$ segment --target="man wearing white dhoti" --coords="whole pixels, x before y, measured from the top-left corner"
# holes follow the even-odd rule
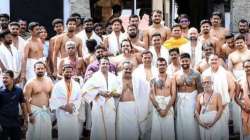
[[[198,124],[194,117],[195,105],[196,101],[196,97],[198,93],[202,92],[202,88],[200,78],[200,74],[192,69],[190,67],[191,62],[191,58],[189,54],[187,53],[183,53],[180,57],[180,61],[182,69],[176,72],[174,76],[174,80],[176,84],[177,95],[176,108],[176,130],[177,140],[183,140],[187,139],[198,140],[200,139],[199,134]],[[175,84],[172,85],[175,86]]]
[[[195,116],[200,126],[200,139],[203,140],[220,140],[223,133],[222,131],[223,131],[219,125],[218,120],[220,119],[222,112],[222,101],[221,96],[219,93],[215,93],[212,88],[213,84],[212,80],[210,76],[204,76],[206,77],[202,77],[202,85],[204,89],[204,92],[198,95],[196,101],[196,107]]]
[[[15,48],[12,44],[12,37],[10,32],[8,31],[4,31],[3,33],[2,31],[0,37],[3,43],[0,46],[0,67],[2,71],[8,70],[12,70],[14,73],[14,79],[17,80],[20,75],[21,69],[21,59],[18,52],[17,48]]]
[[[109,62],[108,58],[101,58],[99,71],[98,71],[92,75],[92,77],[88,79],[83,87],[83,91],[85,100],[89,103],[93,103],[91,115],[92,123],[90,139],[93,140],[102,140],[100,139],[109,140],[115,140],[116,138],[116,132],[115,128],[116,114],[115,102],[114,97],[118,96],[117,93],[118,88],[119,84],[116,76],[108,71],[109,66]]]
[[[209,58],[209,63],[210,67],[206,70],[203,72],[202,76],[211,76],[213,82],[213,86],[214,92],[218,93],[220,94],[222,98],[223,112],[221,117],[218,122],[220,125],[222,130],[224,130],[223,133],[221,140],[222,139],[229,139],[229,130],[228,126],[229,116],[229,110],[228,105],[230,101],[234,96],[235,88],[235,80],[231,73],[227,71],[221,66],[220,65],[218,56],[214,54],[211,54]]]
[[[66,64],[65,64],[63,68],[63,73],[64,79],[61,80],[57,83],[55,85],[53,89],[52,94],[50,101],[50,107],[52,111],[56,111],[57,124],[58,128],[58,139],[61,140],[79,140],[79,125],[78,110],[80,106],[81,101],[81,97],[82,98],[80,93],[81,91],[79,83],[72,79],[73,70],[73,66]]]
[[[24,93],[26,100],[27,112],[28,110],[29,116],[29,121],[28,130],[26,136],[27,140],[52,140],[52,125],[49,108],[48,109],[49,104],[49,100],[52,91],[53,85],[52,81],[48,78],[44,76],[46,69],[45,64],[41,62],[36,62],[38,63],[35,63],[34,67],[36,74],[36,78],[33,79],[27,82],[24,88]]]
[[[150,133],[151,135],[152,116],[152,104],[150,104],[149,96],[150,90],[150,82],[153,78],[157,76],[157,69],[153,66],[152,65],[152,58],[153,56],[151,52],[147,50],[146,49],[143,53],[142,51],[142,60],[143,64],[139,65],[134,71],[133,74],[133,78],[135,81],[135,83],[138,83],[135,88],[138,89],[143,89],[140,94],[139,98],[138,99],[141,105],[141,107],[139,111],[139,118],[140,134],[140,138],[143,139],[147,139],[147,140],[151,138]]]
[[[139,121],[138,116],[139,118],[138,110],[141,108],[140,103],[138,100],[139,96],[138,95],[144,90],[142,89],[136,89],[135,86],[140,83],[135,83],[132,76],[133,66],[133,62],[129,61],[124,61],[122,64],[123,71],[122,72],[120,76],[119,74],[119,84],[120,86],[118,92],[120,95],[120,97],[117,112],[117,121],[116,125],[117,133],[117,139],[120,140],[138,140],[140,132]]]
[[[164,140],[166,139],[171,140],[175,140],[175,136],[174,117],[174,112],[173,105],[175,101],[176,95],[176,86],[171,86],[175,84],[172,79],[166,74],[167,62],[164,58],[160,57],[157,60],[158,73],[158,77],[154,78],[151,82],[150,98],[154,106],[152,120],[151,140]]]

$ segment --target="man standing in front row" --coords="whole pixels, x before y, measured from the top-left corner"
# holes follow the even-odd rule
[[[57,83],[55,85],[52,91],[52,95],[50,101],[50,107],[52,111],[56,111],[57,122],[58,128],[58,139],[61,140],[79,140],[79,125],[78,114],[78,110],[80,106],[81,97],[80,92],[81,92],[80,85],[73,79],[72,78],[73,73],[73,69],[72,65],[66,63],[63,67],[63,76],[64,78]]]
[[[27,117],[25,107],[25,100],[23,94],[22,89],[14,85],[14,72],[10,70],[6,70],[8,71],[3,72],[3,81],[4,85],[5,86],[0,89],[0,139],[3,140],[8,140],[9,137],[12,140],[20,140],[21,138],[21,132],[19,118],[19,104],[21,104],[22,109],[26,124],[27,122]]]
[[[26,104],[27,110],[29,114],[29,124],[27,134],[27,140],[42,139],[51,140],[52,138],[51,132],[52,126],[49,108],[48,109],[50,95],[51,95],[53,84],[51,80],[45,76],[46,67],[44,63],[40,61],[37,61],[34,66],[34,70],[36,74],[36,78],[34,78],[27,82],[24,88],[24,93],[26,100]]]
[[[150,85],[151,89],[150,94],[150,98],[154,107],[152,119],[152,123],[151,140],[161,140],[166,139],[171,140],[175,140],[174,121],[174,114],[173,105],[175,101],[176,95],[176,88],[175,83],[170,76],[166,74],[167,65],[167,61],[164,58],[160,57],[157,60],[158,76],[152,80]]]
[[[114,96],[119,96],[117,95],[118,85],[119,87],[117,78],[114,74],[110,73],[108,69],[109,67],[109,62],[108,58],[101,58],[100,61],[100,66],[99,71],[93,74],[91,78],[87,80],[83,88],[84,97],[88,103],[93,103],[91,115],[92,123],[90,139],[93,140],[99,140],[103,139],[108,140],[114,140],[116,139],[115,128],[116,112]]]
[[[176,130],[177,139],[180,140],[190,139],[194,140],[198,140],[200,139],[199,135],[199,131],[197,122],[194,117],[195,105],[196,101],[196,97],[198,93],[202,92],[202,87],[200,79],[200,74],[196,72],[192,69],[190,67],[191,62],[191,58],[189,54],[188,53],[185,53],[181,54],[180,59],[182,69],[176,72],[174,76],[174,78],[176,85],[177,94],[176,109],[177,113],[176,120]],[[175,87],[175,84],[171,85]]]

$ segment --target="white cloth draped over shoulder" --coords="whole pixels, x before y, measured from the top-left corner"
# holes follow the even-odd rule
[[[164,48],[166,47],[161,46],[160,52],[160,56],[159,57],[163,57],[167,62],[168,64],[169,60],[169,54],[168,49]],[[157,63],[157,59],[158,57],[156,51],[154,47],[155,46],[151,46],[149,50],[150,50],[150,51],[153,55],[152,62],[153,66],[158,66],[156,65]]]
[[[194,66],[199,64],[202,60],[202,53],[203,55],[202,48],[202,43],[198,40],[197,39],[197,44],[194,50],[194,55],[192,51],[191,43],[190,41],[187,43],[183,45],[178,49],[180,49],[180,53],[189,53],[192,59],[194,56],[194,59],[192,60],[196,61],[191,63],[193,63],[192,65]]]
[[[188,140],[186,139],[198,140],[200,139],[199,130],[198,124],[194,116],[195,107],[196,101],[197,92],[196,90],[191,93],[187,92],[178,92],[177,94],[176,113],[176,132],[177,140]]]
[[[120,51],[120,44],[122,41],[122,40],[126,38],[126,34],[125,34],[121,32],[120,33],[118,40],[117,37],[115,33],[116,32],[112,32],[111,34],[107,36],[108,42],[108,48],[109,52],[113,53],[115,57]]]
[[[5,68],[13,71],[14,72],[14,76],[16,79],[19,75],[21,71],[21,57],[19,55],[17,48],[12,45],[10,45],[10,50],[2,43],[0,46],[0,59]]]
[[[151,136],[151,140],[175,140],[175,135],[174,118],[174,112],[173,107],[171,107],[168,113],[165,117],[161,117],[158,112],[155,108],[153,109],[152,126]],[[166,97],[164,96],[156,96],[155,98],[161,109],[166,109],[166,107],[169,102],[171,98],[171,96]]]
[[[52,124],[50,114],[50,112],[48,108],[44,106],[45,107],[40,107],[33,105],[31,105],[31,110],[35,118],[35,122],[34,124],[30,123],[28,125],[28,130],[26,136],[27,140],[52,140]]]
[[[97,94],[101,91],[109,91],[116,92],[118,91],[119,83],[116,76],[112,73],[108,73],[108,80],[106,81],[104,76],[101,71],[96,71],[98,72],[94,73],[90,79],[88,79],[83,87],[83,91],[85,100],[89,103],[93,103],[91,114],[92,123],[90,139],[93,140],[98,140],[102,139],[111,140],[115,140],[116,133],[115,129],[115,125],[116,111],[114,99],[113,97],[106,99],[103,97]]]
[[[85,58],[89,56],[88,47],[87,49],[86,41],[89,39],[93,39],[96,40],[97,44],[97,45],[101,45],[99,44],[103,41],[102,40],[93,30],[92,32],[92,36],[91,34],[90,38],[88,38],[88,37],[85,30],[83,30],[77,34],[75,35],[78,37],[82,40],[82,46],[83,44],[82,49],[83,57]]]
[[[50,106],[51,110],[56,110],[56,114],[58,127],[58,139],[61,140],[70,140],[68,139],[74,140],[78,140],[79,138],[79,127],[78,110],[80,106],[81,98],[81,91],[80,86],[77,82],[72,79],[71,80],[72,89],[71,90],[71,94],[69,98],[68,97],[68,93],[65,81],[64,78],[57,83],[55,84],[53,89],[52,92],[50,100]],[[72,114],[61,109],[59,108],[62,106],[66,105],[67,103],[70,104],[72,103],[74,106],[74,110]]]

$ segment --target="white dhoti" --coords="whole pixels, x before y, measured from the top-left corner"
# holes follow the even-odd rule
[[[58,140],[79,140],[79,122],[78,115],[76,114],[71,114],[60,109],[57,109],[56,112],[57,121],[58,129]]]
[[[200,126],[200,132],[201,140],[221,140],[221,135],[223,130],[221,128],[218,123],[218,122],[214,124],[214,126],[208,129],[204,128],[205,127]],[[216,116],[217,111],[208,111],[204,113],[201,113],[200,116],[200,120],[205,123],[212,123],[214,120]]]
[[[173,107],[171,107],[168,113],[165,117],[161,117],[156,109],[154,108],[152,120],[152,121],[151,140],[175,140],[174,116],[174,112]],[[171,98],[169,95],[169,97],[159,96],[155,96],[156,100],[159,105],[160,108],[162,109],[166,109],[166,107]]]
[[[35,59],[29,58],[27,59],[26,70],[26,81],[27,81],[37,76],[36,75],[36,74],[34,70],[34,64],[39,61],[41,61],[45,63],[46,62],[46,58],[44,57],[43,57],[39,59]]]
[[[109,100],[105,102],[104,106],[100,106],[95,102],[93,102],[93,106],[91,114],[92,118],[92,123],[90,139],[93,140],[115,140],[115,118],[116,114],[115,111],[114,100],[113,99],[109,99]]]
[[[139,127],[136,110],[136,106],[134,101],[129,101],[131,102],[119,102],[117,117],[117,139],[120,140],[138,140],[139,138]]]
[[[27,140],[52,140],[52,126],[50,114],[49,109],[47,107],[43,107],[43,108],[37,106],[31,105],[31,110],[35,118],[35,123],[33,124],[29,123],[28,126],[28,130],[26,136]]]
[[[192,93],[185,92],[181,92],[177,93],[177,97],[176,112],[177,110],[176,122],[177,140],[198,140],[200,139],[199,132],[199,128],[196,120],[194,116],[195,107],[197,91],[193,91]]]
[[[221,138],[221,140],[228,140],[229,138],[229,125],[228,127],[229,119],[229,106],[227,105],[223,111],[221,117],[218,121],[217,123],[218,123],[221,129],[222,130],[224,130],[220,133],[222,133]]]
[[[245,135],[243,139],[246,140],[250,140],[250,135],[247,135],[246,137]]]

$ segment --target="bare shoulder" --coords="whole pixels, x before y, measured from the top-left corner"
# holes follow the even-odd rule
[[[163,26],[164,31],[166,32],[170,32],[171,30],[169,27],[165,26]]]

